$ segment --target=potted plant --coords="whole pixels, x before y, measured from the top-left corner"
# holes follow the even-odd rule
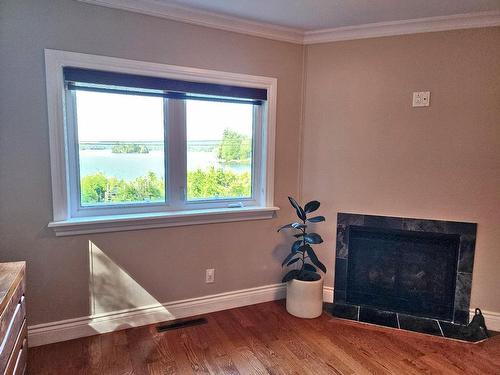
[[[312,232],[308,232],[308,223],[316,223],[325,221],[325,216],[320,216],[308,217],[309,214],[317,210],[320,206],[320,202],[314,200],[309,202],[302,208],[292,197],[288,197],[289,201],[296,211],[299,221],[284,225],[277,230],[279,232],[284,229],[290,229],[296,232],[294,236],[296,239],[291,247],[291,251],[283,261],[282,266],[295,266],[295,268],[286,273],[281,282],[287,282],[286,305],[287,311],[294,316],[305,318],[314,318],[320,316],[322,312],[323,296],[323,279],[318,272],[318,269],[326,274],[326,268],[323,263],[319,260],[314,251],[311,245],[323,243],[323,240],[319,234]]]

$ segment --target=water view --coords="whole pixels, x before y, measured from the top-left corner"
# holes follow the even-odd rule
[[[159,176],[163,176],[164,172],[164,153],[163,149],[150,151],[147,153],[129,153],[121,154],[113,153],[111,149],[92,150],[83,148],[79,152],[80,162],[80,172],[81,176],[85,176],[100,173],[129,181],[144,175],[144,171],[152,172]],[[236,173],[251,172],[251,165],[249,161],[245,163],[225,163],[218,160],[216,151],[191,151],[188,144],[187,159],[187,167],[188,171],[205,170],[212,166],[216,168],[220,168],[232,171]]]
[[[164,98],[93,92],[77,92],[76,97],[79,149],[79,160],[81,200],[82,206],[143,202],[164,202],[169,181],[165,175]],[[185,126],[187,139],[187,200],[250,197],[252,192],[251,180],[253,116],[253,107],[247,104],[185,100],[186,122],[170,125],[180,127]]]

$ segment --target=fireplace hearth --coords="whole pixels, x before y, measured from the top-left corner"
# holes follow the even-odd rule
[[[469,309],[474,255],[477,225],[472,223],[378,216],[345,213],[339,213],[337,219],[337,238],[335,268],[334,301],[331,313],[338,317],[364,322],[436,335],[473,341],[463,335],[464,327],[469,321]]]

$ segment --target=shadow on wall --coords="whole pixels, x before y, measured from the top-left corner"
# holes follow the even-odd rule
[[[107,322],[105,331],[127,328],[120,319],[131,314],[137,314],[146,312],[154,320],[171,320],[176,318],[157,300],[109,257],[97,246],[93,242],[89,241],[89,252],[90,276],[89,280],[90,302],[92,321],[90,324],[98,333],[104,330],[100,329],[103,319]]]

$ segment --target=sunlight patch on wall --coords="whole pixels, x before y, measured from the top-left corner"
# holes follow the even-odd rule
[[[128,328],[122,324],[124,315],[129,316],[136,313],[143,315],[147,312],[147,320],[162,321],[176,319],[165,307],[108,256],[94,243],[89,240],[90,278],[90,297],[91,315],[95,324],[94,327],[99,332],[99,327],[98,323],[105,317],[108,324],[113,324],[113,317],[116,317],[116,324],[112,330]]]

